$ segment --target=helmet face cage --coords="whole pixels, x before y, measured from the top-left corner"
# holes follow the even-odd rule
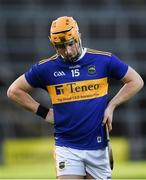
[[[76,43],[76,40],[74,39],[70,39],[70,40],[58,43],[54,43],[55,48],[65,48],[68,44],[70,46]]]
[[[73,58],[72,59],[68,57],[69,58],[64,57],[65,62],[66,61],[70,61],[73,62],[77,60],[80,55],[82,51],[82,47],[81,42],[79,30],[77,23],[72,17],[62,16],[64,17],[61,17],[52,22],[51,28],[50,31],[50,40],[58,52],[57,48],[61,47],[65,48],[67,44],[74,43],[78,43],[78,46],[75,47],[79,47],[76,50],[77,52],[76,56]]]

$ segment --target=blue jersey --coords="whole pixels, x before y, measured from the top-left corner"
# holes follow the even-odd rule
[[[36,64],[32,66],[30,70],[25,73],[25,77],[28,83],[32,86],[36,88],[42,88],[48,91],[53,105],[54,113],[54,133],[55,141],[56,145],[69,147],[78,149],[91,150],[99,149],[103,148],[107,146],[107,142],[106,138],[105,127],[102,126],[102,122],[105,109],[107,105],[108,95],[108,82],[109,78],[114,78],[118,80],[122,79],[127,72],[128,66],[111,53],[88,49],[84,48],[84,56],[77,61],[73,63],[67,62],[64,61],[61,56],[55,55],[51,58],[43,60]]]

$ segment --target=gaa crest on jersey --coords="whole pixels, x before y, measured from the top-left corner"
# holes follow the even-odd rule
[[[54,74],[55,77],[65,76],[66,74],[62,71],[55,71]]]
[[[96,69],[94,65],[90,65],[89,67],[88,65],[88,73],[89,75],[93,75],[96,74]]]

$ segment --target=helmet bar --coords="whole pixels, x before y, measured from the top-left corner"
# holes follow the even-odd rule
[[[71,30],[73,27],[68,30],[61,31],[57,32],[53,32],[52,34],[56,34],[65,33]]]

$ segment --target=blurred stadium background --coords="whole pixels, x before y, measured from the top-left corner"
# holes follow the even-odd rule
[[[124,61],[136,69],[141,75],[145,82],[146,78],[146,1],[144,0],[0,0],[0,78],[0,91],[1,95],[0,102],[0,112],[1,116],[0,121],[0,179],[7,178],[55,178],[55,165],[53,159],[53,142],[52,138],[53,132],[53,126],[46,124],[43,120],[36,116],[19,108],[9,100],[6,95],[7,88],[17,77],[23,73],[34,63],[39,60],[47,57],[53,54],[54,50],[50,45],[48,37],[51,21],[62,15],[73,16],[78,22],[82,36],[83,45],[91,48],[113,52]],[[146,170],[146,110],[145,112],[146,101],[145,88],[144,88],[138,95],[128,102],[120,106],[116,111],[114,116],[113,129],[111,136],[115,160],[115,170],[113,174],[113,178],[146,178],[145,168]],[[32,95],[44,104],[50,106],[50,100],[45,92],[35,90]],[[110,98],[119,89],[120,84],[112,80],[110,90]]]

